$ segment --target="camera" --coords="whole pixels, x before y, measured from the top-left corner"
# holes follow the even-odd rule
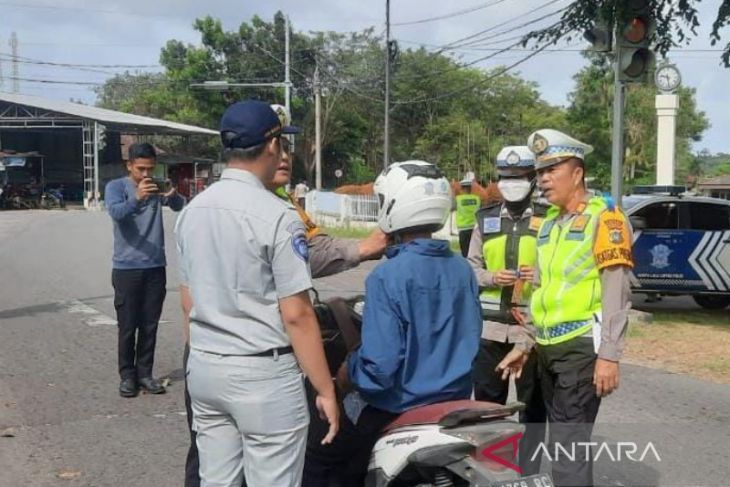
[[[161,193],[165,193],[169,191],[171,187],[171,183],[169,179],[161,178],[151,178],[153,184],[154,183],[157,187],[159,192]]]

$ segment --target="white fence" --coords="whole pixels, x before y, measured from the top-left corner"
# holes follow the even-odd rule
[[[352,226],[363,227],[373,227],[377,225],[378,201],[376,195],[342,195],[331,192],[311,191],[306,195],[306,210],[315,221],[320,225],[334,227],[348,227]]]
[[[373,228],[377,227],[378,201],[376,195],[344,195],[322,191],[310,191],[306,197],[306,211],[315,221],[319,225],[327,227],[346,228],[356,227],[361,228]],[[444,228],[435,234],[436,237],[448,239],[457,234],[454,222],[454,216],[452,212]]]

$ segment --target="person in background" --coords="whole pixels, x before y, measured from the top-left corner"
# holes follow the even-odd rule
[[[302,209],[306,209],[306,194],[308,193],[309,189],[308,185],[306,180],[302,180],[295,186],[294,193],[294,199]]]
[[[166,263],[162,207],[168,206],[175,211],[180,211],[186,202],[173,187],[161,188],[151,179],[156,165],[156,152],[153,146],[147,143],[135,143],[130,146],[127,165],[128,175],[111,181],[105,187],[105,206],[113,221],[114,243],[112,282],[114,289],[114,303],[118,324],[118,364],[120,379],[119,394],[123,397],[133,397],[137,395],[140,387],[153,394],[165,393],[165,388],[153,375],[153,369],[157,330],[166,291]]]
[[[481,205],[481,200],[478,195],[471,193],[473,180],[465,179],[460,182],[462,192],[455,197],[456,225],[458,230],[460,251],[464,258],[468,255],[469,246],[476,219],[476,213],[479,209]]]

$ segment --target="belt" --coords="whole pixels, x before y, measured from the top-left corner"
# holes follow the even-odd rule
[[[251,354],[243,355],[249,357],[274,357],[282,355],[290,354],[294,351],[292,346],[287,346],[285,347],[281,347],[267,350],[262,352]]]
[[[536,333],[538,338],[543,339],[551,339],[561,337],[593,322],[593,320],[584,320],[582,321],[578,321],[562,323],[556,326],[548,328],[537,328]]]

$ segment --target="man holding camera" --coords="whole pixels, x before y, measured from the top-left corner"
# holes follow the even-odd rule
[[[118,324],[118,360],[120,379],[119,393],[123,397],[135,397],[141,388],[152,394],[165,393],[165,388],[152,374],[158,322],[166,292],[166,265],[162,208],[165,204],[175,211],[180,211],[186,202],[167,181],[152,179],[156,163],[156,153],[154,147],[147,143],[136,143],[130,146],[127,167],[129,175],[110,181],[105,187],[105,205],[114,225],[114,243],[112,281],[115,293],[114,300]]]

